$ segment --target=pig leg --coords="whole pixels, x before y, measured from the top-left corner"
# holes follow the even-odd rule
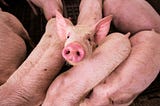
[[[151,29],[155,29],[155,31],[160,32],[160,17],[158,13],[153,9],[151,5],[144,0],[129,0],[131,1],[125,0],[105,0],[103,5],[104,15],[105,16],[111,14],[113,15],[113,22],[117,29],[121,31],[126,33],[128,32],[135,33],[139,31]]]
[[[43,9],[44,14],[46,19],[48,20],[51,19],[51,18],[56,16],[56,10],[62,13],[63,6],[62,5],[62,1],[60,0],[31,0],[31,2],[32,2],[37,6]]]
[[[159,45],[160,39],[160,34],[157,33],[153,31],[144,31],[138,33],[130,39],[133,46],[132,49],[131,53],[127,60],[124,61],[110,76],[106,78],[107,79],[93,89],[93,91],[91,95],[88,99],[86,99],[83,105],[86,106],[94,106],[92,105],[99,106],[127,106],[132,103],[135,98],[144,90],[149,86],[156,77],[158,75],[160,67],[160,59],[159,61],[160,55],[160,49]]]

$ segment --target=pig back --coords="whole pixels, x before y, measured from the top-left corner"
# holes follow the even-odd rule
[[[24,40],[29,40],[29,37],[26,31],[20,22],[12,15],[8,13],[0,11],[0,85],[4,83],[9,77],[19,66],[22,63],[26,56],[26,45]]]

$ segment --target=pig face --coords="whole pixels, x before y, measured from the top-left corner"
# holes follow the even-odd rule
[[[88,26],[86,22],[86,25],[78,25],[74,26],[73,24],[67,24],[64,18],[61,14],[57,12],[56,19],[57,31],[60,38],[65,40],[66,41],[64,47],[63,52],[62,50],[62,55],[65,59],[68,62],[72,65],[76,65],[80,63],[83,60],[87,58],[91,55],[93,51],[96,46],[96,45],[100,44],[107,34],[109,30],[111,19],[112,21],[112,16],[109,16],[102,19],[99,22],[92,26]]]
[[[89,27],[85,26],[77,25],[78,26],[69,27],[67,32],[66,35],[66,40],[63,51],[62,50],[62,55],[71,65],[72,63],[72,65],[81,61],[85,58],[89,57],[89,56],[92,52],[94,49],[96,45],[96,44],[94,40],[94,31],[92,31]]]

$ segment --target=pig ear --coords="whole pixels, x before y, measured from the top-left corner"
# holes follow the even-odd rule
[[[66,37],[65,38],[66,33],[66,29],[67,25],[65,19],[62,15],[62,14],[57,11],[56,12],[56,22],[57,32],[61,39],[65,39]]]
[[[104,38],[105,40],[105,38],[108,33],[110,28],[110,24],[112,19],[112,15],[110,15],[102,19],[96,24],[95,29],[96,30],[95,37],[95,41],[98,45]]]

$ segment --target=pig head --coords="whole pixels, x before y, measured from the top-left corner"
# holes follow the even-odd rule
[[[103,42],[104,39],[108,33],[110,27],[110,23],[112,19],[112,17],[111,15],[104,18],[100,20],[94,25],[91,26],[86,24],[87,25],[82,25],[78,24],[74,26],[73,24],[67,24],[64,17],[59,13],[57,11],[56,16],[56,22],[58,35],[63,39],[66,40],[63,51],[62,50],[62,55],[68,63],[72,65],[76,65],[82,62],[82,60],[86,59],[87,58],[91,55],[93,51],[96,46]]]

